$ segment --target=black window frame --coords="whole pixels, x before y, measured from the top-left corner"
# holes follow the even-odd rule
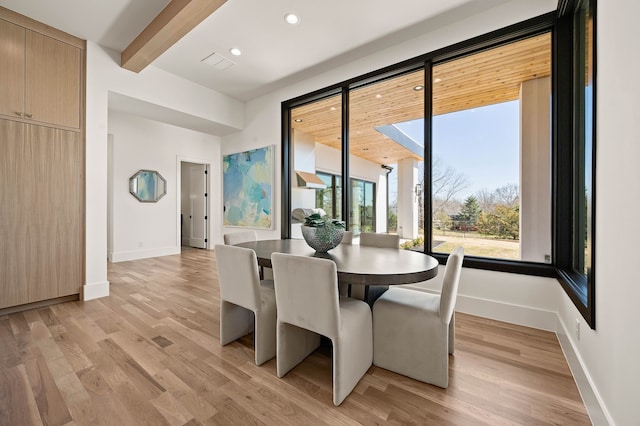
[[[559,0],[557,16],[557,36],[554,42],[554,64],[556,64],[557,86],[554,102],[555,118],[557,122],[555,139],[564,143],[556,144],[554,169],[558,177],[555,199],[555,259],[559,280],[563,289],[592,329],[596,328],[595,303],[595,264],[596,146],[596,91],[597,84],[596,29],[597,25],[595,0]],[[587,1],[592,20],[592,105],[591,152],[591,188],[590,231],[589,240],[591,266],[585,275],[582,263],[578,259],[584,255],[584,234],[575,230],[586,227],[585,218],[580,213],[584,199],[584,160],[585,156],[584,135],[585,112],[584,105],[578,98],[577,90],[584,90],[584,58],[581,51],[584,34],[580,28],[580,10]],[[567,164],[572,164],[571,169],[563,166]]]
[[[291,150],[291,109],[337,94],[342,94],[342,176],[349,176],[349,90],[423,68],[426,76],[431,76],[431,68],[435,65],[505,44],[548,32],[552,34],[552,158],[552,263],[548,264],[518,260],[508,260],[467,256],[464,262],[465,267],[537,276],[557,278],[569,296],[591,327],[595,329],[595,315],[593,267],[589,278],[573,269],[576,246],[573,233],[573,226],[578,218],[573,205],[576,177],[573,169],[576,146],[574,142],[576,117],[574,93],[573,15],[580,0],[560,0],[557,10],[488,33],[319,90],[281,103],[282,120],[282,238],[291,238],[291,203],[290,194],[293,157]],[[424,194],[431,194],[431,152],[432,142],[431,125],[432,99],[431,77],[425,79],[425,113]],[[432,252],[431,244],[432,238],[431,224],[432,220],[431,203],[425,203],[424,252],[436,258],[442,264],[446,263],[447,255]],[[348,219],[349,191],[342,190],[343,218]],[[595,130],[593,140],[593,177],[595,180]],[[587,305],[581,303],[580,291],[587,292]],[[591,216],[595,223],[595,198],[594,194]],[[569,228],[558,224],[573,224]],[[594,54],[594,81],[596,59]],[[593,234],[596,227],[592,224]]]

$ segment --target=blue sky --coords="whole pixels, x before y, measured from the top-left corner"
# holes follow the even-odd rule
[[[466,176],[470,186],[457,197],[461,200],[485,188],[491,191],[508,183],[519,184],[519,101],[513,101],[436,116],[433,120],[433,158],[439,158],[444,167],[451,166]],[[422,144],[423,120],[416,120],[398,125],[406,134]]]

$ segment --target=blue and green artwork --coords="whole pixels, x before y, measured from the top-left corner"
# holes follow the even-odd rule
[[[234,226],[272,229],[273,176],[273,145],[263,148],[227,155],[223,158],[223,214],[225,226]]]

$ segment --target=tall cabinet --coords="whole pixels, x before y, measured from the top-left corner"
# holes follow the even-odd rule
[[[0,7],[0,313],[78,297],[82,287],[84,272],[84,101],[85,42],[72,36]]]

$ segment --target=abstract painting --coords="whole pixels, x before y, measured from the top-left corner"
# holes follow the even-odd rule
[[[266,147],[223,156],[223,214],[225,226],[231,226],[272,229],[273,223],[273,182],[274,178],[273,159],[274,145]]]

